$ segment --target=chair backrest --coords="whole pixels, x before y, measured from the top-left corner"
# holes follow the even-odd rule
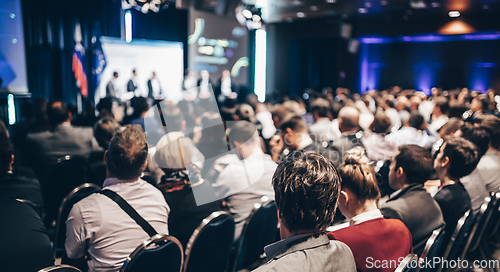
[[[419,266],[418,263],[418,256],[415,254],[409,254],[404,258],[395,270],[395,272],[415,272],[417,271]]]
[[[85,183],[73,189],[62,201],[60,205],[57,219],[56,224],[56,230],[54,236],[54,257],[56,258],[61,257],[65,249],[64,245],[66,237],[66,226],[65,222],[74,204],[75,204],[82,199],[94,193],[101,191],[101,187],[94,184],[89,183]]]
[[[435,270],[429,267],[421,266],[425,262],[426,258],[429,259],[433,259],[433,258],[438,256],[445,236],[444,226],[435,230],[434,230],[431,236],[427,241],[423,251],[419,259],[419,263],[422,268],[417,270],[420,272],[429,272],[433,270]]]
[[[234,271],[240,270],[249,266],[259,260],[263,252],[264,254],[263,248],[267,245],[275,242],[275,236],[278,224],[277,211],[274,201],[270,201],[265,197],[263,197],[262,202],[254,204],[254,208],[250,215],[247,219],[240,238],[239,244],[236,249],[234,267]]]
[[[201,222],[192,234],[186,247],[185,254],[184,272],[211,271],[219,271],[223,272],[227,269],[233,244],[235,225],[233,218],[227,212],[219,211],[215,211]]]
[[[463,259],[468,251],[474,251],[478,247],[479,243],[491,216],[493,209],[496,204],[496,200],[493,195],[492,195],[485,198],[485,200],[482,205],[475,221],[472,227],[469,235],[467,240],[461,253],[460,258]]]
[[[495,197],[496,204],[492,206],[491,215],[488,223],[484,231],[483,236],[485,238],[489,238],[495,235],[496,235],[497,232],[500,226],[500,191],[499,191],[494,194],[494,199]]]
[[[120,270],[120,272],[142,272],[146,271],[151,272],[181,272],[183,265],[184,258],[182,245],[175,237],[167,235],[157,234],[144,242],[136,248],[128,258]]]
[[[82,272],[81,270],[75,267],[68,265],[57,265],[55,266],[51,266],[40,270],[37,272]]]
[[[461,250],[467,239],[470,232],[471,226],[474,220],[474,215],[473,217],[472,211],[468,210],[458,221],[453,233],[448,243],[443,245],[444,247],[443,260],[456,260],[460,256]],[[438,271],[441,271],[441,267],[439,267]]]
[[[74,188],[86,182],[87,170],[87,163],[85,158],[80,156],[73,156],[67,155],[58,159],[57,164],[51,167],[48,172],[45,191],[45,203],[44,205],[46,213],[46,222],[50,223],[57,218],[57,210],[64,197]]]

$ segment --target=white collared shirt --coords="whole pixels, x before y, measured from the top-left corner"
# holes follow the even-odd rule
[[[148,234],[110,198],[101,194],[92,194],[74,205],[66,221],[67,235],[65,246],[68,257],[75,259],[85,256],[87,246],[91,258],[88,262],[89,271],[118,271],[126,259],[136,247],[149,238]],[[119,180],[115,178],[107,178],[104,183],[104,187],[117,193],[124,199],[160,234],[168,234],[167,220],[170,209],[160,191],[142,179],[128,182]]]
[[[357,225],[358,224],[371,220],[380,218],[384,218],[379,209],[377,209],[370,211],[359,214],[353,217],[349,220],[349,226]]]

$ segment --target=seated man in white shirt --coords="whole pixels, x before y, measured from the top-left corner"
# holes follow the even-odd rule
[[[86,260],[90,271],[118,271],[132,251],[150,236],[124,211],[112,200],[103,194],[94,194],[85,198],[74,205],[66,221],[67,235],[65,246],[69,260],[63,261],[79,267],[84,267],[85,257],[87,253],[91,258]],[[139,125],[125,127],[123,131],[116,133],[112,139],[103,157],[107,167],[107,178],[104,183],[104,188],[115,192],[131,205],[158,233],[164,234],[168,233],[167,225],[169,208],[161,192],[145,181],[140,178],[145,167],[148,154],[147,141]]]

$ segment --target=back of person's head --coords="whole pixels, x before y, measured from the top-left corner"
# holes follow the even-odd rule
[[[473,143],[477,148],[479,157],[482,157],[487,151],[489,147],[490,137],[490,135],[486,129],[482,127],[474,127],[474,125],[470,123],[465,123],[461,128],[461,137]]]
[[[314,100],[311,105],[312,113],[318,115],[318,117],[323,118],[328,117],[328,114],[330,110],[330,103],[326,100],[322,98],[318,98]]]
[[[145,167],[148,154],[148,147],[145,135],[144,134],[140,125],[127,125],[124,130],[117,132],[110,141],[106,156],[107,169],[111,176],[123,180],[134,180],[140,177]]]
[[[411,127],[418,129],[420,129],[424,121],[424,117],[417,111],[412,111],[408,120],[408,125]]]
[[[149,103],[145,97],[138,97],[135,102],[134,107],[134,113],[142,114],[143,113],[148,111],[150,107]]]
[[[100,147],[104,149],[105,150],[107,149],[111,140],[115,133],[119,131],[121,127],[118,122],[116,122],[113,118],[109,117],[104,117],[98,121],[94,127],[94,136],[98,143]]]
[[[181,131],[183,126],[184,118],[183,114],[180,109],[179,107],[172,103],[163,103],[162,101],[161,108],[161,115],[162,115],[166,125],[168,132]]]
[[[438,98],[437,96],[434,100],[435,107],[438,107],[440,110],[442,114],[447,114],[450,106],[449,105],[448,99],[444,97],[440,96]]]
[[[497,150],[500,149],[500,118],[493,115],[492,115],[484,114],[486,115],[481,115],[475,118],[474,121],[475,124],[486,129],[489,132],[490,136],[490,146]]]
[[[34,110],[35,116],[41,117],[46,115],[47,113],[47,106],[48,102],[47,99],[43,98],[38,98],[34,100]]]
[[[443,154],[442,158],[449,157],[449,162],[448,175],[452,178],[458,179],[471,173],[476,167],[479,161],[479,156],[477,148],[474,144],[464,138],[451,136],[445,137],[445,142],[443,150],[442,149]]]
[[[4,134],[5,133],[0,133],[0,173],[4,173],[8,171],[9,170],[12,159],[12,155],[14,154],[14,147],[9,138],[8,135]]]
[[[292,233],[308,230],[313,230],[319,232],[323,232],[332,224],[337,206],[340,192],[340,177],[337,171],[331,162],[326,157],[315,151],[305,151],[298,158],[296,155],[287,157],[278,165],[273,177],[272,182],[275,193],[275,200],[280,219],[288,231]]]
[[[351,106],[344,106],[339,112],[338,118],[341,119],[342,124],[340,126],[346,128],[344,129],[352,130],[358,128],[359,128],[359,118],[360,114],[358,110],[355,108]]]
[[[433,162],[431,154],[428,150],[424,148],[417,145],[403,145],[398,148],[398,153],[395,157],[396,165],[394,171],[396,171],[401,167],[405,173],[406,179],[408,184],[422,184],[426,182],[429,178],[433,170]]]
[[[364,154],[363,150],[360,147],[359,149],[349,150],[344,159],[344,163],[340,165],[338,171],[340,175],[342,189],[349,189],[356,197],[362,203],[368,200],[375,200],[379,198],[380,194],[375,174],[369,164],[369,159]]]
[[[247,142],[248,144],[253,143],[254,143],[259,140],[256,127],[253,123],[246,121],[236,121],[231,127],[228,134],[228,139],[231,144],[235,141],[241,144],[243,144]]]
[[[99,104],[98,102],[96,109],[100,112],[104,110],[111,112],[112,110],[112,100],[109,98],[105,98],[107,97],[100,99]]]
[[[337,102],[334,100],[330,100],[330,113],[333,119],[337,119],[338,117],[339,111],[342,109],[343,105],[341,103]]]
[[[280,104],[276,105],[272,108],[271,113],[273,118],[277,118],[280,122],[281,121],[290,113],[283,105],[278,105]]]
[[[464,122],[462,119],[455,117],[451,117],[439,130],[439,132],[441,136],[450,135],[454,134],[457,131],[463,126]]]
[[[70,112],[66,103],[61,101],[55,100],[57,101],[51,101],[47,106],[47,113],[49,120],[49,121],[52,126],[56,126],[68,120],[70,116]]]
[[[253,109],[250,105],[246,104],[242,103],[244,104],[237,104],[234,116],[235,114],[235,120],[246,121],[253,123],[255,123],[255,113]]]
[[[293,132],[298,133],[308,133],[308,129],[307,124],[303,117],[299,115],[290,115],[284,119],[279,128],[282,132],[283,130],[285,133],[288,128],[292,130]]]
[[[287,100],[289,101],[285,101],[282,105],[291,113],[296,114],[301,114],[301,110],[300,105],[297,101],[291,100]]]
[[[475,99],[477,104],[481,107],[481,111],[483,112],[488,111],[489,105],[489,100],[487,96],[482,94],[481,94],[477,96],[473,99],[473,103]],[[472,110],[472,107],[471,108]]]
[[[380,134],[386,134],[391,126],[391,121],[390,119],[384,111],[377,111],[374,116],[374,119],[371,125],[371,128],[372,132]]]
[[[195,152],[197,153],[195,145],[192,140],[186,137],[181,137],[174,141],[170,141],[168,144],[161,146],[157,146],[157,150],[155,154],[155,161],[160,168],[167,169],[184,169],[189,166],[193,163],[192,159]]]

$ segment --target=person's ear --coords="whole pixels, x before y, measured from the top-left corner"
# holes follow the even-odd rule
[[[14,157],[15,157],[13,153],[11,156],[10,165],[13,165],[14,161]]]
[[[404,175],[404,171],[402,167],[399,167],[396,171],[396,175],[399,179],[400,178]]]
[[[288,134],[293,135],[294,134],[292,129],[290,128],[286,128],[287,135]]]
[[[184,120],[182,120],[181,125],[181,131],[185,129],[186,125],[186,121]]]
[[[449,165],[450,161],[449,157],[445,156],[447,157],[443,157],[439,163],[441,163],[441,167],[444,168]]]
[[[341,203],[345,206],[347,206],[348,203],[350,199],[349,200],[349,195],[346,191],[342,190],[340,191],[339,202]]]
[[[107,164],[107,157],[108,151],[107,149],[104,153],[103,158],[104,163]]]
[[[68,113],[68,120],[66,121],[71,121],[73,118],[73,116],[70,110]]]
[[[147,169],[148,163],[147,159],[143,168],[143,172]]]

